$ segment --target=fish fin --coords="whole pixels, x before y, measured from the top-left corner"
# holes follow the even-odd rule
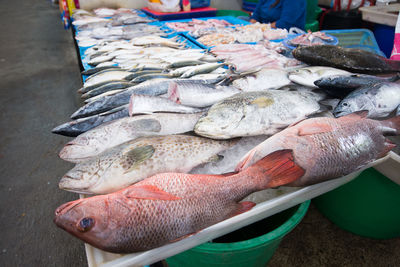
[[[252,173],[255,172],[259,177],[261,173],[264,180],[261,183],[261,189],[276,187],[287,184],[293,182],[303,176],[306,171],[298,165],[296,163],[294,159],[293,152],[291,149],[285,149],[283,150],[278,150],[274,152],[269,154],[245,170],[243,171]]]
[[[326,123],[316,123],[311,126],[301,127],[298,131],[298,135],[301,136],[317,134],[329,132],[333,131],[332,130],[332,126]]]
[[[254,104],[258,106],[260,108],[264,108],[273,104],[274,102],[274,100],[266,97],[259,97],[256,99],[249,103],[252,104]]]
[[[357,111],[355,112],[339,118],[337,119],[344,120],[351,120],[367,118],[369,112],[367,111],[369,110],[360,110],[362,111]]]
[[[168,95],[168,99],[179,104],[180,104],[180,102],[179,93],[177,89],[178,89],[178,85],[177,83],[172,81],[172,82],[169,83],[168,92],[167,97]]]
[[[246,201],[238,203],[239,207],[238,208],[234,213],[232,216],[232,217],[243,213],[248,211],[252,209],[256,204],[256,203],[249,201]]]
[[[399,135],[400,133],[400,116],[395,116],[395,117],[382,121],[383,126],[387,129],[385,129],[383,130],[383,134],[386,135],[394,135],[392,136]]]
[[[137,185],[129,187],[130,188],[125,189],[123,194],[124,194],[126,198],[142,199],[157,200],[179,200],[180,198],[176,196],[164,191],[157,187],[153,185],[143,185],[135,186]]]
[[[248,152],[241,160],[237,165],[235,169],[236,172],[239,172],[247,167],[248,164],[249,166],[249,163],[254,156],[257,150],[255,149],[257,148],[254,148]]]
[[[379,158],[381,158],[387,155],[392,149],[396,147],[396,144],[395,144],[391,141],[389,139],[385,139],[384,147],[383,151],[379,154]]]
[[[148,146],[137,147],[128,151],[124,153],[123,154],[123,166],[125,170],[125,174],[135,169],[142,163],[146,160],[150,158],[151,158],[155,151],[154,147],[150,145],[146,145]]]
[[[218,162],[222,160],[223,160],[224,156],[216,154],[216,155],[211,156],[211,157],[206,161],[210,163],[211,162]]]

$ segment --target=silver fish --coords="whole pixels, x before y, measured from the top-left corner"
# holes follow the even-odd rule
[[[185,72],[180,76],[183,78],[188,78],[194,75],[206,73],[209,73],[218,68],[224,65],[223,63],[206,63],[204,64],[195,66],[191,68]]]
[[[288,79],[288,74],[286,71],[278,69],[271,69],[265,68],[255,73],[249,74],[242,78],[236,79],[232,82],[232,85],[244,91],[260,91],[270,89],[277,89],[281,87],[286,86],[292,82]]]
[[[322,78],[331,76],[336,75],[347,75],[349,76],[353,74],[349,72],[344,70],[337,69],[330,67],[317,66],[313,66],[311,67],[305,67],[291,71],[289,72],[288,76],[290,80],[301,85],[312,87],[318,87],[313,83],[316,81]]]
[[[84,87],[94,86],[95,85],[110,81],[119,80],[123,80],[130,76],[132,73],[128,71],[114,70],[111,69],[109,70],[102,71],[90,76],[86,80],[84,84]]]
[[[157,112],[164,112],[185,113],[195,113],[203,111],[205,109],[196,108],[178,104],[166,98],[155,96],[149,96],[132,94],[130,99],[129,106],[129,112],[130,116],[137,114],[145,114]]]
[[[305,170],[305,174],[300,178],[289,184],[289,186],[304,186],[343,176],[360,169],[369,163],[384,156],[392,149],[396,146],[387,139],[386,136],[400,134],[400,117],[395,117],[387,120],[379,121],[366,118],[367,112],[362,111],[339,118],[313,118],[302,121],[274,135],[263,142],[250,151],[246,155],[237,166],[236,171],[243,170],[270,154],[283,149],[289,149],[293,151],[294,160],[299,166]]]
[[[80,135],[66,144],[59,154],[62,159],[73,162],[78,162],[97,155],[111,148],[126,142],[143,136],[179,134],[191,131],[193,131],[194,126],[203,113],[186,114],[168,113],[159,113],[148,115],[140,115],[132,117],[126,117],[103,124]]]
[[[168,91],[168,98],[173,101],[180,104],[188,106],[201,108],[210,106],[224,99],[240,92],[241,91],[233,87],[225,86],[217,86],[205,84],[199,82],[189,81],[181,81],[171,82]]]
[[[291,124],[306,118],[306,116],[319,112],[320,108],[318,102],[323,97],[307,91],[292,91],[270,90],[268,91],[245,92],[234,95],[215,104],[210,108],[206,115],[199,120],[195,127],[195,132],[202,136],[217,139],[227,139],[235,137],[244,136],[269,135],[274,134]]]
[[[171,136],[149,137],[144,137],[125,143],[106,151],[98,156],[78,164],[71,170],[64,175],[59,184],[60,188],[70,191],[88,194],[103,194],[113,192],[133,184],[158,173],[175,172],[187,173],[196,166],[210,161],[219,159],[217,154],[235,144],[238,140],[230,141],[216,141],[200,137],[179,135],[169,135]]]
[[[400,84],[394,83],[379,83],[372,86],[364,87],[357,89],[352,92],[338,104],[333,113],[336,117],[340,117],[357,111],[366,110],[368,111],[368,117],[373,118],[382,118],[387,116],[397,108],[400,104]]]

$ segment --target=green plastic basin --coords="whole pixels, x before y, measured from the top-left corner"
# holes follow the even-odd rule
[[[400,186],[389,179],[374,169],[370,168],[361,173],[357,178],[346,184],[332,191],[313,199],[313,202],[321,213],[334,223],[343,229],[362,236],[379,239],[386,239],[400,237]]]
[[[290,232],[302,219],[306,213],[310,204],[310,200],[299,205],[245,227],[207,243],[203,244],[184,252],[167,259],[166,260],[170,267],[194,266],[205,266],[209,267],[224,266],[265,266],[276,250],[284,236]]]

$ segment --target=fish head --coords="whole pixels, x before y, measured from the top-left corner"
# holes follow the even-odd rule
[[[92,194],[91,190],[100,182],[104,174],[113,163],[113,159],[108,157],[104,158],[97,157],[97,158],[92,159],[79,163],[62,177],[59,183],[59,188],[65,190],[83,194]]]
[[[336,117],[340,117],[353,113],[357,111],[366,110],[370,110],[369,103],[368,99],[361,97],[360,98],[348,97],[339,102],[339,104],[335,107],[333,111],[333,115]]]
[[[100,246],[105,247],[109,246],[108,242],[112,242],[110,237],[113,229],[112,225],[110,225],[110,219],[111,215],[109,211],[109,201],[108,196],[97,196],[85,199],[80,199],[66,203],[58,207],[55,212],[54,223],[59,227],[78,238],[90,244],[94,244],[98,247]]]
[[[104,133],[103,136],[100,136],[93,131],[89,137],[84,134],[81,135],[67,143],[62,149],[59,154],[59,157],[64,160],[72,162],[79,162],[94,156],[98,155],[102,150],[102,144],[106,137]]]
[[[244,117],[243,109],[233,106],[225,105],[225,108],[218,104],[210,109],[206,115],[199,119],[194,128],[194,131],[198,134],[202,136],[218,139],[226,139],[234,137],[232,129],[236,128]]]

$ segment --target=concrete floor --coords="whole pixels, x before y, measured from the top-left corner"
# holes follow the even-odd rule
[[[33,0],[29,1],[15,0],[2,5],[0,12],[0,31],[2,35],[0,46],[0,130],[0,223],[0,266],[87,266],[83,243],[56,227],[52,222],[54,209],[64,202],[75,199],[77,195],[59,190],[57,185],[59,178],[73,165],[59,159],[56,155],[68,138],[50,134],[52,128],[68,120],[68,116],[80,105],[76,91],[81,85],[77,58],[70,31],[65,31],[62,27],[57,6],[52,6],[50,1]],[[339,229],[322,216],[315,208],[311,207],[305,218],[295,230],[286,237],[268,266],[400,266],[400,239],[381,241],[359,237]]]

